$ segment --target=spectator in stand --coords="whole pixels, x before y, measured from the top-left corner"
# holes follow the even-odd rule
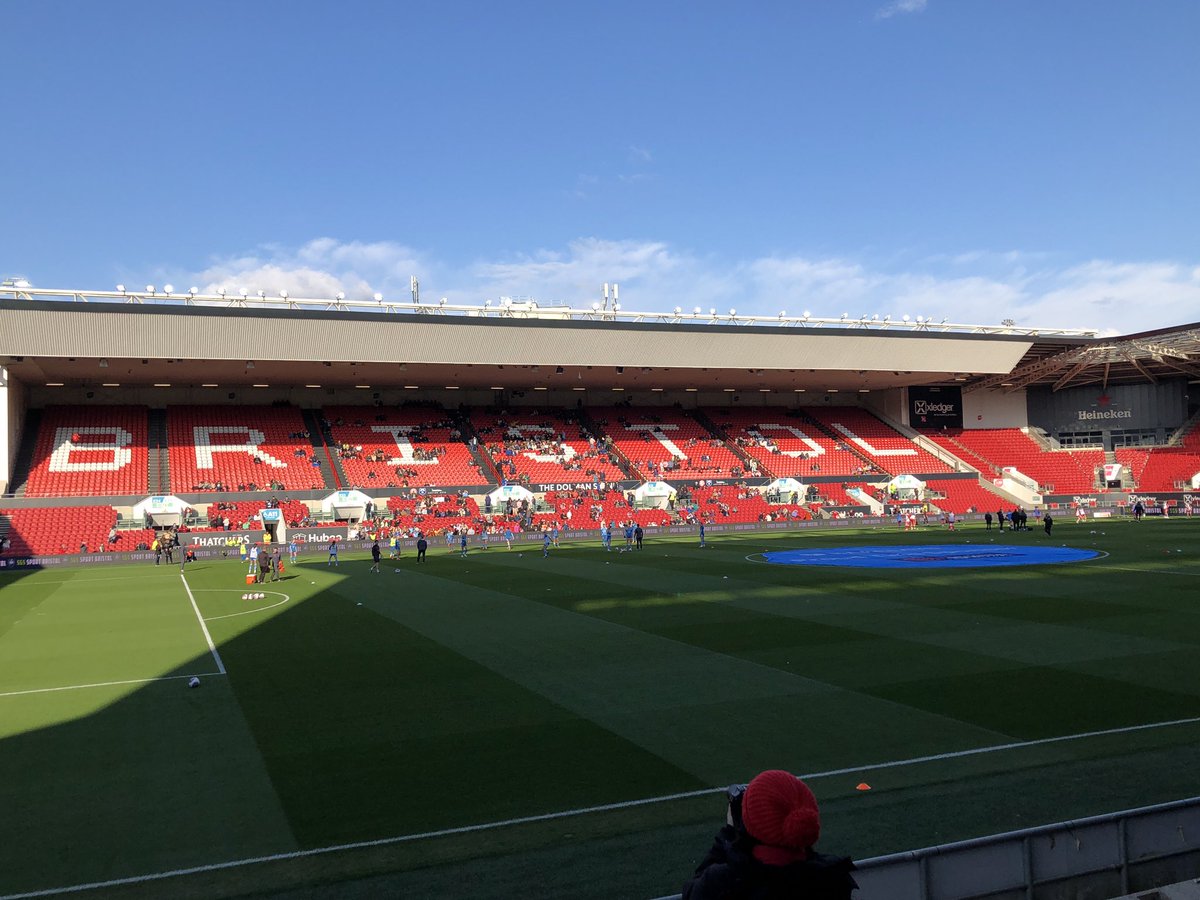
[[[820,833],[820,814],[814,795],[802,780],[783,770],[771,770],[758,774],[748,785],[729,788],[725,825],[719,831],[711,848],[683,889],[683,900],[734,900],[739,897],[760,900],[849,900],[857,885],[851,874],[855,864],[848,858],[825,855],[813,849]]]

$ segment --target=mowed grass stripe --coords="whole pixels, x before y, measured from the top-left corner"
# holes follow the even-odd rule
[[[306,847],[477,823],[704,786],[694,776],[522,686],[374,611],[402,583],[397,579],[368,575],[366,562],[345,562],[337,573],[308,571],[324,590],[303,597],[298,587],[285,611],[246,631],[237,619],[212,624],[235,691],[300,845]],[[212,573],[214,587],[229,577],[225,572]],[[205,574],[197,570],[188,577],[199,587]],[[233,635],[222,634],[227,622]]]
[[[132,567],[126,567],[127,579],[100,584],[90,579],[79,585],[62,579],[59,571],[53,584],[42,584],[35,576],[3,587],[4,609],[22,609],[21,615],[12,617],[0,639],[0,693],[182,674],[181,666],[207,647],[177,575],[172,581],[152,580],[142,583]],[[210,671],[212,662],[199,670]]]
[[[201,690],[190,690],[179,680],[36,695],[0,698],[4,736],[0,743],[0,770],[11,775],[0,784],[0,894],[124,876],[246,854],[291,848],[296,846],[260,756],[225,678],[205,679]],[[212,663],[206,649],[202,655],[179,663],[180,670],[202,671]]]
[[[750,661],[559,608],[551,600],[539,601],[430,576],[431,569],[404,577],[405,592],[395,597],[380,594],[378,608],[386,615],[663,757],[709,784],[721,783],[762,759],[798,769],[827,766],[853,752],[875,756],[896,740],[929,752],[1003,742],[1007,736],[893,704]],[[576,592],[573,579],[542,577],[543,591],[555,597]],[[479,560],[460,574],[478,574],[481,581],[497,583],[499,579],[481,572]],[[527,590],[534,581],[528,576],[514,580]],[[604,587],[587,581],[589,595]],[[371,581],[350,590],[370,590]]]

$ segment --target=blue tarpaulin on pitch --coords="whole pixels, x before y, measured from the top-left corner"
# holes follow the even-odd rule
[[[869,568],[960,568],[1052,564],[1083,561],[1100,556],[1100,552],[1069,547],[988,545],[967,545],[876,546],[770,551],[762,554],[766,561],[773,564]]]

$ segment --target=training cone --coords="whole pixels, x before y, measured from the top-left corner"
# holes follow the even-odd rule
[[[863,781],[856,786],[856,790],[861,791],[867,791],[871,790],[871,786]]]

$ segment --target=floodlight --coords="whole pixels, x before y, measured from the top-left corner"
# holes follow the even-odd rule
[[[442,297],[439,301],[439,305],[441,306],[445,306],[447,302],[447,298],[446,297]]]
[[[784,318],[788,315],[787,314],[786,310],[781,310],[779,313],[779,318]]]
[[[844,312],[840,315],[840,319],[844,321],[848,318],[848,314]]]
[[[257,296],[261,299],[265,298],[265,291],[261,289],[260,288],[257,292]]]
[[[492,304],[492,303],[491,299],[486,299],[484,303],[485,308],[490,308]]]
[[[902,316],[902,320],[905,322],[909,322],[910,321],[910,317],[907,313]]]
[[[169,295],[173,293],[175,287],[171,284],[166,284],[163,289],[165,293]]]
[[[802,314],[802,318],[806,320],[810,318],[810,312],[809,310],[805,310]]]
[[[335,296],[337,301],[343,301],[345,298],[345,293],[339,291]]]
[[[383,293],[376,292],[373,296],[374,300],[378,303],[381,303],[383,300]]]
[[[197,286],[190,287],[188,292],[190,297],[194,297],[199,291]]]
[[[614,311],[620,311],[621,307],[622,306],[618,303],[614,303],[613,306]]]
[[[248,292],[246,288],[241,288],[240,290],[239,288],[239,293],[242,298],[246,298],[248,296]]]
[[[593,311],[599,311],[600,307],[600,303],[598,302],[594,302],[593,301],[592,306]]]
[[[693,314],[697,316],[701,314],[701,309],[699,306],[695,306],[697,307],[694,307]]]
[[[124,284],[119,284],[115,286],[117,291],[123,294],[126,292],[126,288]]]
[[[146,292],[150,294],[154,294],[155,293],[155,289],[154,285],[147,285],[146,288]]]
[[[878,314],[873,314],[872,317],[872,321],[877,321],[880,319],[879,318]]]
[[[710,315],[715,316],[717,315],[717,311],[716,308],[710,308]]]
[[[682,308],[678,306],[677,305],[674,309],[674,314],[676,315],[680,315],[682,311]]]
[[[923,316],[919,315],[915,318],[917,323],[921,323],[924,321]]]
[[[886,322],[890,322],[891,317],[890,314],[886,314],[884,317],[883,321]]]
[[[730,317],[735,317],[736,315],[736,310],[735,308],[731,308],[729,312]]]
[[[279,296],[283,299],[288,299],[288,291],[285,289],[281,289],[279,292]]]
[[[219,295],[223,298],[227,295],[227,289],[221,286],[218,290]]]

